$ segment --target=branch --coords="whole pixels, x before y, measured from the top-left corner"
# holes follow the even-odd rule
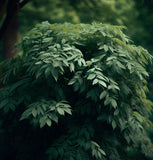
[[[19,3],[20,8],[22,8],[25,4],[29,2],[31,0],[25,0]]]

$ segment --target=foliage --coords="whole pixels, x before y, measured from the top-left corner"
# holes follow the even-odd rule
[[[9,144],[4,145],[7,153],[10,146],[14,152],[17,159],[31,160],[36,158],[54,160],[116,160],[149,159],[153,158],[152,144],[146,133],[146,126],[151,127],[151,123],[148,119],[152,104],[146,97],[148,72],[146,72],[145,67],[152,58],[150,54],[144,48],[135,46],[130,40],[122,31],[125,28],[121,26],[115,26],[96,23],[91,24],[78,24],[76,25],[68,23],[51,25],[47,22],[43,22],[42,24],[38,25],[23,38],[19,45],[21,51],[19,55],[14,58],[1,63],[2,73],[2,83],[4,87],[0,89],[0,101],[1,117],[0,121],[1,129],[1,137],[9,137]],[[0,146],[0,153],[2,149]]]
[[[59,0],[53,1],[55,0],[42,0],[44,1],[31,0],[19,13],[20,33],[22,34],[30,28],[36,24],[46,20],[50,22],[51,23],[62,23],[66,22],[77,23],[84,23],[101,22],[114,24],[127,25],[128,27],[133,26],[137,12],[135,11],[134,4],[134,0],[108,0],[110,1],[104,0],[81,0],[83,1],[77,0],[64,0],[66,1]],[[134,31],[134,27],[130,27],[133,29]]]
[[[137,13],[136,22],[136,29],[133,35],[132,34],[132,39],[134,40],[136,44],[139,44],[143,46],[148,49],[151,54],[153,54],[153,44],[152,46],[153,39],[153,35],[152,37],[153,31],[152,27],[153,25],[153,20],[152,22],[153,16],[153,1],[151,0],[146,0],[148,1],[142,0],[135,0],[136,5],[135,6],[135,10],[136,8],[138,15]],[[147,69],[150,74],[148,83],[149,93],[147,95],[148,98],[152,100],[153,100],[153,72],[152,67],[150,64],[147,68]],[[153,130],[151,129],[149,130],[151,138],[152,140],[153,138]],[[153,111],[152,109],[152,113],[150,118],[152,121],[153,123]]]

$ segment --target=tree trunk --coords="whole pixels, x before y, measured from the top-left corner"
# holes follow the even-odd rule
[[[18,41],[18,18],[17,14],[15,14],[10,23],[5,33],[3,41],[3,55],[4,59],[12,58],[18,51],[18,50],[14,48],[15,43]]]

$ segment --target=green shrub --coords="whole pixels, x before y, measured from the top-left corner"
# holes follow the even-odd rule
[[[17,160],[25,160],[45,159],[54,160],[129,160],[136,159],[153,159],[153,154],[152,145],[146,133],[146,126],[151,126],[148,116],[151,108],[151,102],[146,99],[147,85],[146,78],[149,76],[145,69],[148,62],[152,60],[150,55],[146,50],[141,47],[137,47],[131,43],[129,39],[122,31],[124,27],[99,24],[79,24],[75,25],[67,23],[50,25],[47,21],[38,25],[23,38],[19,45],[21,47],[19,55],[12,59],[6,61],[1,64],[2,74],[1,83],[5,86],[0,89],[0,102],[1,116],[0,120],[1,130],[1,137],[8,139],[4,144],[5,154],[11,149]],[[0,152],[2,152],[2,148],[0,144]]]

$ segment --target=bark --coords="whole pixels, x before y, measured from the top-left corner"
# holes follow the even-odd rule
[[[31,0],[23,0],[20,4],[19,0],[8,0],[8,4],[6,0],[0,0],[0,21],[3,18],[5,10],[6,10],[6,16],[4,21],[1,27],[0,28],[0,40],[3,40],[3,55],[4,59],[12,58],[18,51],[18,50],[14,48],[15,43],[18,41],[18,18],[17,14],[19,10],[20,9],[30,1]],[[0,80],[1,78],[1,67],[0,69]],[[1,83],[0,84],[0,88],[2,88],[3,87]]]
[[[17,14],[19,10],[20,9],[30,0],[25,0],[20,3],[19,4],[19,0],[9,0],[7,6],[7,15],[2,26],[0,30],[0,37],[3,38],[3,55],[4,59],[12,58],[18,51],[19,50],[15,50],[14,46],[18,40],[18,19]]]
[[[4,59],[12,58],[18,51],[18,50],[14,48],[14,46],[18,40],[18,19],[17,14],[16,14],[11,21],[10,24],[7,29],[4,35],[4,38],[3,43],[4,41],[3,48],[4,46],[3,50],[4,48],[3,54],[4,52]]]
[[[2,20],[4,13],[4,12],[6,8],[6,4],[7,4],[5,0],[0,0],[0,22]]]
[[[30,0],[25,0],[21,2],[18,2],[21,0],[8,0],[7,7],[6,16],[4,21],[1,27],[0,28],[0,40],[2,40],[6,31],[15,15],[16,15],[23,6],[27,4]],[[4,12],[3,11],[4,9],[2,8],[5,8],[5,4],[4,2],[2,7],[0,7],[1,10],[0,11],[1,18],[2,17]],[[2,1],[4,0],[0,0],[0,2]]]

